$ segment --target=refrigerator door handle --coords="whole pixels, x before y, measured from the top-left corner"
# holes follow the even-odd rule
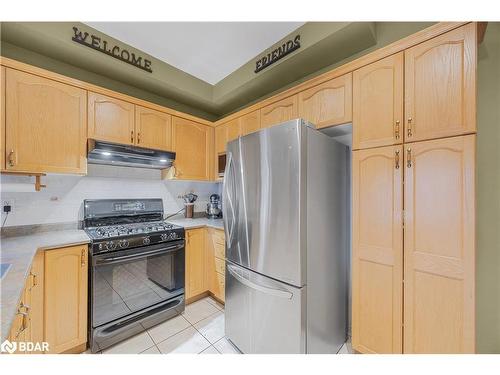
[[[251,281],[247,278],[240,274],[237,268],[227,263],[227,268],[231,275],[243,284],[250,288],[260,291],[267,294],[286,299],[292,299],[293,295],[291,292],[273,288],[270,288],[256,283]]]
[[[234,222],[235,216],[234,203],[231,196],[229,191],[233,189],[233,185],[234,181],[230,180],[233,178],[232,171],[232,153],[228,153],[227,164],[225,170],[225,174],[223,182],[223,212],[225,229],[227,236],[227,246],[230,247],[234,230]],[[227,215],[228,206],[231,211],[232,219],[230,223],[229,216]]]

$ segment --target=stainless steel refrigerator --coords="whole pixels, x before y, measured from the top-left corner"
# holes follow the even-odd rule
[[[227,337],[242,353],[336,353],[346,340],[347,323],[348,211],[349,205],[347,191],[348,148],[314,129],[312,125],[299,119],[291,121],[241,137],[228,143],[223,189],[223,205],[226,240],[226,283],[225,328]]]

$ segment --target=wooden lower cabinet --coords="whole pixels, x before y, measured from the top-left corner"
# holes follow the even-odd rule
[[[199,228],[186,230],[186,254],[185,297],[188,303],[196,299],[203,294],[210,293],[222,302],[224,302],[225,288],[225,264],[224,255],[225,253],[224,234],[222,230],[211,228]]]
[[[475,349],[475,141],[475,134],[438,140],[405,144],[405,191],[404,272],[404,353],[474,353]]]
[[[49,344],[49,353],[61,353],[66,352],[85,344],[87,340],[87,307],[88,273],[88,245],[81,245],[45,251],[45,301],[44,325],[45,329],[45,339]]]
[[[401,146],[391,146],[353,152],[353,177],[352,181],[353,217],[352,237],[353,244],[352,267],[352,344],[354,350],[364,353],[402,353],[403,263],[403,237],[402,216],[403,192],[402,167],[403,159]]]
[[[42,343],[44,340],[44,327],[43,323],[44,305],[43,296],[44,292],[43,273],[44,257],[42,252],[38,252],[35,256],[31,270],[26,280],[21,300],[18,306],[8,339],[12,342],[20,343],[21,342]],[[39,354],[42,352],[34,347],[27,348],[25,344],[24,348],[18,347],[16,353],[26,354],[31,353]]]

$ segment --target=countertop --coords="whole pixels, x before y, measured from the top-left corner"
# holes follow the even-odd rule
[[[1,337],[0,341],[2,342],[8,337],[10,330],[23,289],[36,252],[56,248],[89,243],[90,239],[83,230],[60,230],[15,237],[7,237],[1,239],[1,248],[0,259],[1,263],[11,264],[10,268],[5,275],[0,281],[1,299],[0,303],[1,325],[0,329]]]
[[[1,337],[0,342],[2,342],[8,337],[10,330],[23,289],[36,252],[56,248],[82,244],[91,242],[89,238],[83,230],[71,229],[66,230],[54,230],[32,234],[1,238],[1,242],[0,263],[10,264],[10,267],[0,282],[1,297],[0,306],[1,325],[0,329]],[[178,215],[166,220],[171,223],[182,226],[188,229],[207,227],[219,229],[223,229],[223,219],[209,219],[205,217],[186,219],[182,215]]]

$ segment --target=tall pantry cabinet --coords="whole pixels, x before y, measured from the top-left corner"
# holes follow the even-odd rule
[[[475,298],[474,293],[475,271],[475,151],[476,67],[477,53],[476,24],[470,23],[355,71],[353,75],[353,280],[352,342],[354,350],[365,353],[475,353]],[[400,107],[404,81],[404,112]]]

